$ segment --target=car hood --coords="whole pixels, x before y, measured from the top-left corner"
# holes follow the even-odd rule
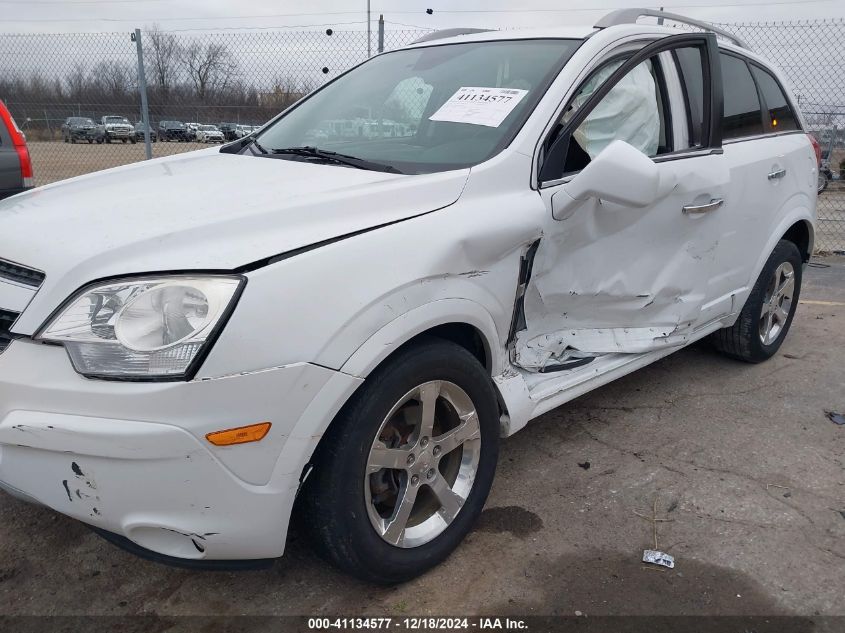
[[[398,175],[339,166],[221,153],[216,148],[119,167],[49,185],[0,201],[0,258],[45,271],[45,281],[16,328],[19,333],[32,318],[44,318],[67,296],[91,281],[111,276],[181,270],[233,270],[265,258],[349,234],[427,213],[454,203],[463,189],[469,169],[425,175]]]

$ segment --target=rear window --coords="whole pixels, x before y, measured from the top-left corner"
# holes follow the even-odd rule
[[[773,132],[797,130],[799,126],[795,115],[783,90],[775,78],[768,72],[752,64],[752,71],[764,99],[771,127]]]
[[[724,140],[760,135],[764,132],[762,110],[756,87],[747,63],[742,59],[722,53],[720,54],[723,86],[724,104],[724,112],[722,121],[723,135]]]

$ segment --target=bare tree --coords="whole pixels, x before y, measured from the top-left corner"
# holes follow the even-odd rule
[[[225,90],[237,75],[237,63],[225,44],[212,42],[204,43],[194,41],[181,49],[181,59],[184,69],[195,89],[198,98],[203,101],[214,93]]]
[[[150,67],[154,85],[158,87],[163,97],[168,94],[175,81],[178,70],[178,66],[180,59],[180,45],[174,34],[162,32],[156,23],[144,34],[150,42],[151,62]]]
[[[91,73],[93,88],[113,99],[117,99],[133,91],[136,85],[136,72],[132,65],[125,62],[113,60],[103,60],[95,65]]]
[[[88,86],[88,73],[86,69],[81,63],[77,63],[65,77],[64,80],[66,86],[68,98],[72,101],[78,101],[84,98],[84,94]]]

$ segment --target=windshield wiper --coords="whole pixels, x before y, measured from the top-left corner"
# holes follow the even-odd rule
[[[329,162],[351,166],[355,168],[401,174],[402,172],[391,165],[367,160],[361,158],[311,146],[270,149],[269,153],[275,155],[290,155],[307,157],[320,159]]]
[[[251,144],[263,154],[269,154],[268,150],[263,147],[254,136],[252,136],[248,138],[252,139],[251,140]]]

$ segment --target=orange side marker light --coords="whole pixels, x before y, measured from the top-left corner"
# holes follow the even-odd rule
[[[215,446],[227,446],[260,441],[266,436],[271,427],[271,422],[263,422],[247,426],[213,432],[206,435],[206,439]]]

